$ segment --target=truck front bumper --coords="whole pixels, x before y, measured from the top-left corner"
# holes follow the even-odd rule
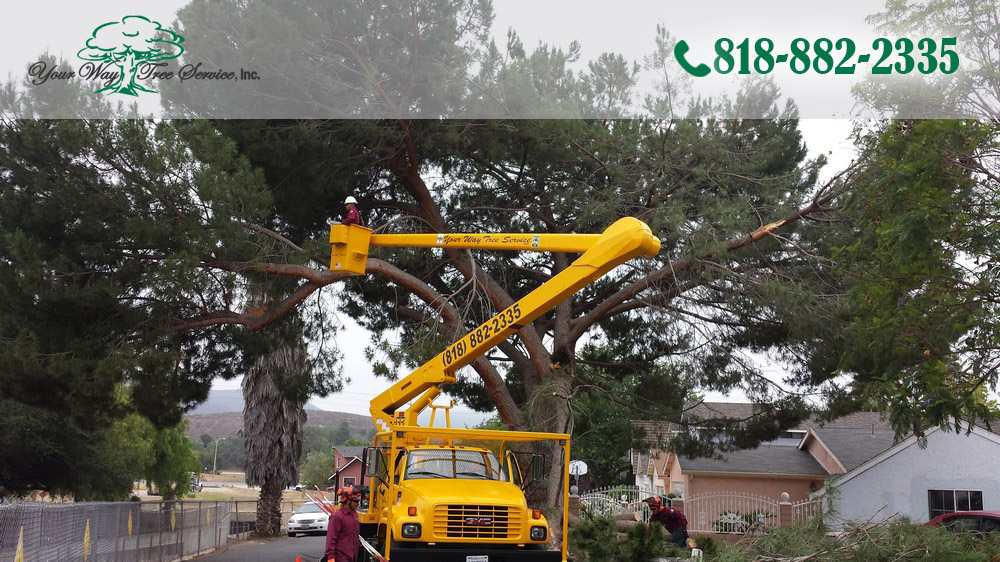
[[[503,549],[478,549],[474,548],[450,549],[432,548],[396,548],[391,550],[390,555],[391,562],[426,562],[430,561],[439,562],[562,562],[561,551],[527,550],[523,548]]]

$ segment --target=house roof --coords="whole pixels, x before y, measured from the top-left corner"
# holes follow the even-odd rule
[[[918,442],[914,435],[911,435],[862,463],[852,468],[845,474],[839,477],[837,481],[838,485],[843,484]],[[972,428],[971,432],[1000,446],[1000,436],[977,424]],[[926,432],[926,436],[930,436],[935,433],[944,431],[938,427],[934,427]],[[826,486],[816,493],[821,495],[826,492]]]
[[[696,420],[719,419],[727,419],[742,420],[750,418],[755,414],[754,404],[750,403],[703,402],[695,404],[689,404],[685,406],[684,418]]]
[[[811,430],[817,435],[845,469],[849,471],[893,446],[895,442],[895,434],[893,430],[884,428],[851,428],[829,427],[815,427]]]
[[[643,420],[634,420],[631,422],[637,436],[642,435],[642,441],[654,447],[658,445],[662,445],[670,441],[672,435],[680,430],[679,425],[669,421]]]
[[[828,472],[806,451],[793,447],[763,444],[757,448],[726,453],[722,459],[708,458],[690,458],[678,456],[681,469],[684,473],[701,472],[748,473],[789,474],[826,476]]]
[[[809,433],[800,442],[797,448],[804,451],[808,442],[813,439],[818,439],[844,470],[849,471],[891,447],[895,442],[895,433],[877,412],[858,412],[825,422],[813,421],[809,423]]]
[[[658,450],[653,450],[648,474],[653,475],[654,469],[657,474],[661,476],[666,474],[666,467],[669,455],[668,451]]]
[[[683,431],[687,423],[711,419],[715,420],[720,419],[745,420],[755,415],[754,405],[749,403],[699,402],[686,404],[680,421],[664,420],[632,420],[632,427],[642,433],[644,442],[654,447],[666,444],[677,433]]]
[[[648,474],[650,457],[648,453],[641,450],[637,450],[633,449],[631,456],[632,467],[634,475],[644,475]]]
[[[349,458],[353,457],[361,459],[365,446],[335,446],[334,448],[343,456]]]

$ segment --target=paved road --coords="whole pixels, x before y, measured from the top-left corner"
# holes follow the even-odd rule
[[[225,552],[219,552],[194,559],[200,562],[295,562],[297,556],[301,557],[301,562],[315,562],[321,558],[325,545],[325,536],[305,536],[307,537],[288,538],[288,537],[270,540],[253,539],[230,545]]]

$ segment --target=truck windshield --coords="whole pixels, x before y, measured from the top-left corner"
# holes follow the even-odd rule
[[[442,450],[415,450],[409,451],[404,478],[409,479],[420,479],[437,478],[460,479],[507,480],[506,474],[501,474],[499,462],[493,453],[478,451],[440,449]]]

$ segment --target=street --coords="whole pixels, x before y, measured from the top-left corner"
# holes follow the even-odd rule
[[[254,539],[230,545],[226,550],[193,559],[205,562],[296,562],[296,556],[301,557],[301,562],[315,562],[322,558],[325,542],[325,536],[309,536],[293,538],[286,537],[270,540]]]

